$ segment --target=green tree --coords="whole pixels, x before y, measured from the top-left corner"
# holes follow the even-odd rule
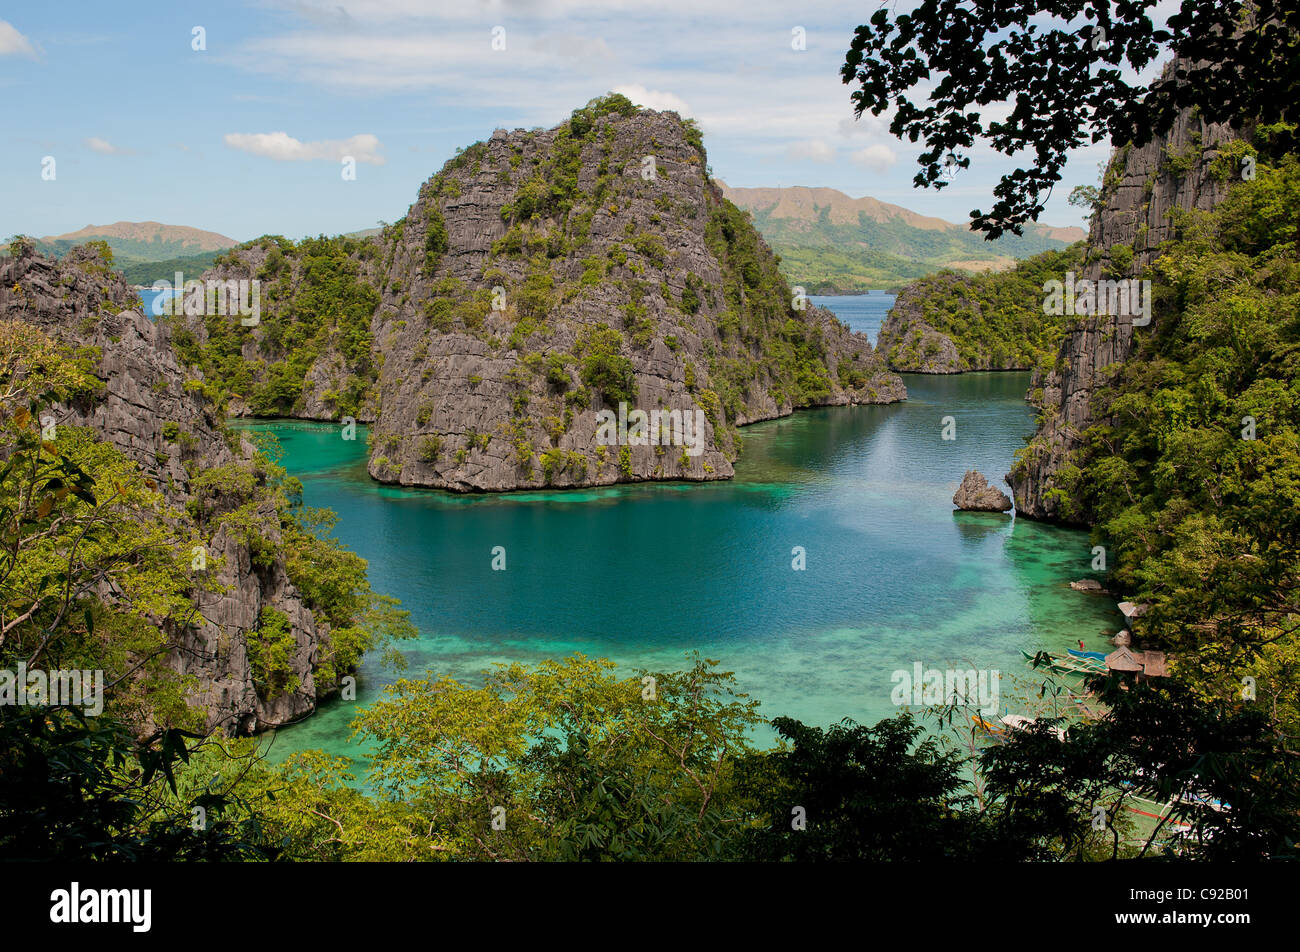
[[[448,677],[397,682],[356,721],[357,732],[376,746],[370,778],[395,801],[410,804],[425,820],[428,840],[440,851],[467,859],[701,859],[722,857],[735,819],[724,800],[733,757],[748,749],[747,733],[758,720],[754,702],[734,690],[732,675],[714,670],[716,663],[697,659],[690,671],[617,679],[611,662],[578,656],[528,667],[516,663],[485,673],[483,687],[467,687]]]
[[[1185,0],[1163,27],[1152,21],[1158,0],[925,0],[901,14],[883,6],[856,30],[841,71],[844,82],[858,87],[851,95],[857,114],[891,112],[890,130],[895,136],[925,143],[914,182],[919,187],[946,188],[945,167],[967,168],[971,149],[979,139],[1009,157],[1030,149],[1033,159],[1003,176],[993,192],[997,199],[989,212],[971,211],[972,225],[992,239],[1037,219],[1053,186],[1060,180],[1069,150],[1109,138],[1113,145],[1142,144],[1170,129],[1180,110],[1194,105],[1206,121],[1242,125],[1282,121],[1300,97],[1300,75],[1293,67],[1300,22],[1300,8],[1280,0]],[[1171,55],[1178,57],[1176,69],[1146,84],[1127,79]],[[988,106],[1010,104],[1006,118],[988,117]]]
[[[138,742],[124,724],[110,716],[88,717],[76,709],[2,705],[0,709],[0,850],[8,861],[100,861],[259,860],[276,858],[280,851],[263,836],[259,819],[230,797],[204,790],[187,797],[177,795],[176,776],[191,757],[190,745],[199,735],[177,729],[162,730]]]
[[[911,714],[903,714],[867,727],[847,719],[825,730],[783,716],[772,723],[789,746],[775,751],[751,754],[738,766],[739,788],[752,798],[760,824],[747,837],[745,848],[748,858],[765,860],[828,861],[1012,860],[1021,858],[1019,840],[994,838],[992,826],[975,806],[975,798],[963,778],[964,764],[957,753],[944,750]]]
[[[1168,834],[1173,823],[1187,827],[1171,849],[1184,858],[1212,861],[1250,861],[1295,857],[1295,844],[1300,838],[1300,788],[1294,756],[1281,752],[1275,723],[1260,706],[1206,700],[1176,682],[1157,686],[1150,681],[1132,686],[1113,675],[1098,695],[1108,708],[1108,716],[1074,724],[1060,737],[1056,736],[1065,723],[1048,717],[1012,733],[1006,743],[986,748],[979,760],[999,837],[1032,842],[1039,859],[1115,858],[1121,855],[1122,839],[1116,823],[1136,797],[1167,805],[1163,819],[1144,839],[1135,856],[1150,856],[1154,842]],[[1105,830],[1097,831],[1093,821],[1104,818]]]

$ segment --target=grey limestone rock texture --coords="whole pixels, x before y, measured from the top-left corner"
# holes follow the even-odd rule
[[[1224,143],[1238,136],[1227,126],[1207,123],[1185,109],[1168,133],[1141,147],[1115,150],[1106,174],[1102,207],[1090,223],[1089,263],[1080,277],[1090,279],[1135,276],[1155,258],[1159,244],[1173,236],[1172,212],[1176,209],[1211,209],[1224,197],[1228,185],[1211,175],[1211,165]],[[1045,374],[1037,373],[1031,385],[1031,399],[1040,411],[1040,425],[1023,461],[1008,476],[1018,512],[1033,518],[1065,521],[1056,501],[1050,494],[1057,472],[1080,443],[1082,433],[1097,420],[1092,408],[1092,394],[1115,378],[1116,371],[1133,350],[1135,333],[1150,333],[1150,328],[1134,328],[1130,316],[1103,315],[1077,319],[1062,342],[1055,368]],[[1111,260],[1113,247],[1133,248],[1132,262],[1123,275]],[[1169,156],[1192,158],[1187,171],[1170,166]]]
[[[134,291],[116,274],[105,269],[88,248],[78,247],[57,262],[32,253],[0,259],[0,319],[20,319],[71,345],[97,347],[101,353],[93,372],[106,385],[103,397],[85,406],[60,407],[59,424],[88,427],[155,479],[171,504],[181,509],[191,497],[191,473],[251,459],[254,449],[247,441],[226,438],[203,395],[185,384],[193,377],[178,365],[165,328],[143,315]],[[218,592],[196,592],[202,615],[192,625],[168,631],[175,645],[165,661],[176,673],[195,677],[192,701],[208,710],[209,726],[221,725],[229,733],[257,731],[305,716],[315,709],[318,687],[313,672],[315,656],[328,636],[289,579],[281,556],[268,568],[253,566],[249,547],[221,529],[212,538],[208,556],[217,571]],[[257,627],[259,613],[269,606],[289,617],[297,646],[289,666],[300,686],[273,698],[261,697],[255,684],[244,635]],[[278,523],[271,511],[260,513],[266,525]],[[166,425],[173,424],[178,438],[165,436]]]
[[[768,366],[765,332],[737,333],[724,327],[729,309],[741,324],[751,324],[750,300],[726,301],[723,266],[705,238],[712,211],[726,201],[704,172],[704,152],[687,140],[677,114],[642,111],[631,117],[606,116],[582,149],[576,184],[583,195],[604,194],[592,211],[585,238],[555,258],[500,253],[498,244],[516,227],[525,240],[556,242],[559,222],[515,222],[507,206],[518,202],[532,170],[548,162],[561,130],[498,132],[472,157],[427,183],[411,210],[388,272],[389,286],[373,326],[376,345],[383,354],[369,473],[381,481],[465,491],[598,485],[652,479],[710,480],[731,477],[734,456],[710,363],[728,361],[745,364],[751,372],[726,424],[737,425],[790,414],[795,407]],[[706,414],[702,452],[688,455],[680,445],[603,445],[597,436],[600,410],[617,411],[617,400],[582,384],[582,342],[602,325],[621,332],[619,356],[630,362],[636,394],[627,409]],[[811,307],[788,317],[810,327],[832,371],[830,391],[808,402],[817,405],[893,402],[906,396],[900,380],[880,365],[866,339],[843,328],[828,311]],[[458,320],[445,329],[433,328],[418,304],[441,281],[481,293],[501,288],[504,308],[481,308],[477,328]],[[448,249],[430,275],[425,266],[425,222],[433,215],[445,222]],[[555,289],[545,314],[536,316],[531,334],[521,295],[531,282]],[[843,361],[862,374],[861,384],[846,387],[834,372]],[[701,302],[694,314],[679,305],[689,288]],[[654,158],[654,177],[644,175],[646,155]],[[604,271],[599,280],[583,282],[588,270]]]
[[[372,404],[361,420],[373,420],[369,473],[376,481],[468,492],[599,485],[642,480],[714,480],[733,476],[736,426],[789,414],[799,406],[890,403],[907,396],[901,380],[884,366],[863,335],[852,333],[823,308],[796,305],[771,253],[746,219],[725,219],[731,207],[707,175],[705,151],[676,113],[642,111],[598,117],[590,135],[571,134],[569,123],[549,130],[502,130],[465,151],[424,184],[403,221],[386,229],[358,259],[359,273],[381,293],[371,324],[375,373]],[[610,445],[599,437],[600,411],[618,412],[620,402],[645,413],[705,415],[699,453],[670,440]],[[617,335],[617,357],[629,370],[633,399],[623,401],[583,378],[593,338],[606,328]],[[300,416],[325,419],[334,415],[322,395],[350,372],[336,354],[325,354],[309,372]],[[558,166],[570,162],[577,188],[563,208],[546,202]],[[254,248],[235,251],[240,267],[222,266],[221,278],[256,275],[266,253]],[[744,246],[753,259],[739,278],[727,257],[731,246]],[[818,372],[819,387],[789,369],[797,360]],[[255,352],[265,327],[249,336]]]
[[[985,477],[977,471],[969,470],[965,474],[961,483],[953,498],[953,503],[959,509],[966,511],[1005,512],[1012,509],[1012,501],[1007,495],[988,483]]]

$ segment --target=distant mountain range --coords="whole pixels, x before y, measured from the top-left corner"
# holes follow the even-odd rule
[[[115,265],[131,284],[146,285],[160,278],[172,279],[176,271],[196,275],[209,267],[217,254],[237,244],[235,240],[220,234],[187,226],[169,225],[151,221],[141,222],[122,221],[106,225],[89,225],[77,231],[36,239],[37,249],[44,253],[58,258],[77,245],[96,240],[104,240],[113,251]]]
[[[62,254],[74,246],[93,240],[105,240],[119,261],[127,259],[155,261],[224,250],[238,244],[235,240],[220,234],[180,225],[167,225],[152,221],[140,222],[122,221],[107,225],[89,225],[77,231],[55,236],[47,236],[37,239],[39,250]]]
[[[725,197],[751,214],[756,227],[782,259],[781,269],[791,284],[805,287],[809,293],[858,293],[869,289],[894,288],[946,266],[972,272],[1008,268],[1018,260],[1044,251],[1064,247],[1086,236],[1082,228],[1028,224],[1022,237],[1009,236],[990,243],[964,225],[924,215],[868,197],[856,199],[834,189],[797,186],[782,188],[733,188],[719,181]]]
[[[733,188],[715,179],[727,199],[751,214],[756,228],[782,259],[781,269],[792,285],[802,286],[810,293],[857,293],[880,288],[893,289],[944,267],[976,272],[1002,269],[1042,251],[1062,248],[1085,237],[1082,228],[1029,224],[1023,237],[1008,236],[990,243],[966,227],[868,197],[854,198],[834,189],[797,186],[782,188]],[[177,271],[194,276],[210,267],[217,255],[239,243],[227,236],[187,226],[124,221],[106,225],[91,225],[74,232],[36,239],[38,250],[58,258],[74,246],[92,240],[104,240],[114,252],[115,265],[131,284],[148,285],[159,279],[171,280]],[[377,234],[381,229],[372,228],[350,233],[354,238]]]

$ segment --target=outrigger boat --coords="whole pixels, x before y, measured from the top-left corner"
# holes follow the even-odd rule
[[[1036,722],[1037,718],[1014,714],[1001,715],[996,724],[977,714],[970,717],[976,727],[986,732],[997,742],[1004,742],[1008,737],[1009,731],[1028,728]],[[1065,730],[1060,727],[1052,727],[1051,731],[1059,739],[1063,740],[1065,736]]]
[[[1021,653],[1032,666],[1038,656],[1046,657],[1046,661],[1038,665],[1058,673],[1076,675],[1104,675],[1108,670],[1104,660],[1105,656],[1095,657],[1099,652],[1080,652],[1069,648],[1069,654],[1063,657],[1043,652],[1036,655],[1022,649]]]

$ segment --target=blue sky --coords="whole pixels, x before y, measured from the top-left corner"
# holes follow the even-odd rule
[[[0,234],[56,234],[120,220],[154,220],[203,228],[243,241],[270,232],[291,237],[356,230],[402,217],[423,183],[460,147],[489,136],[495,128],[552,126],[593,97],[615,88],[645,106],[676,109],[700,121],[714,174],[734,186],[829,186],[960,222],[971,208],[991,206],[991,186],[1015,162],[982,148],[952,186],[939,192],[911,187],[918,147],[892,138],[883,119],[855,120],[838,69],[855,27],[877,7],[875,3],[770,2],[766,0],[456,0],[450,3],[413,0],[252,0],[225,4],[176,2],[31,4],[0,7],[0,92],[6,104],[6,136],[0,148]],[[1073,184],[1095,184],[1108,147],[1099,144],[1075,155],[1042,221],[1054,225],[1084,224],[1065,198]],[[358,158],[356,181],[342,179],[340,155]],[[55,180],[41,179],[42,160],[55,158]],[[795,27],[805,30],[806,50],[791,48]],[[504,27],[505,50],[492,49],[494,27]],[[206,49],[194,50],[196,27],[202,27]]]

